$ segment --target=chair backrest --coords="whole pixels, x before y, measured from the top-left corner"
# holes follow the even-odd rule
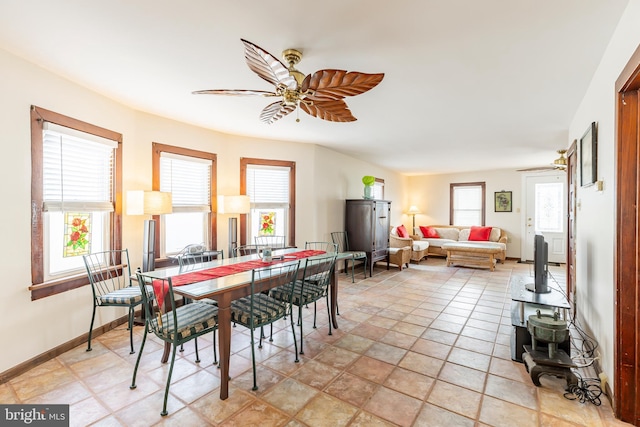
[[[307,284],[311,284],[322,289],[323,291],[322,295],[324,296],[328,289],[330,282],[337,255],[334,251],[334,253],[306,258],[305,260],[302,284],[299,291],[304,294],[304,286]]]
[[[283,248],[285,247],[285,236],[275,235],[277,236],[255,236],[255,244],[262,247],[271,247],[272,249]]]
[[[338,252],[345,252],[349,251],[349,247],[347,233],[344,231],[340,232],[331,232],[332,239],[334,243],[338,244]]]
[[[327,253],[338,253],[338,243],[324,242],[316,241],[318,242],[305,242],[305,249],[310,250],[319,250],[324,251]]]
[[[234,257],[242,256],[247,255],[256,254],[260,251],[258,245],[243,245],[235,248],[234,249]]]
[[[191,244],[182,249],[178,255],[176,255],[181,271],[186,271],[198,264],[216,259],[219,257],[223,257],[222,251],[209,251],[204,244]]]
[[[145,311],[145,320],[149,331],[161,336],[166,335],[166,330],[179,330],[178,318],[176,314],[176,303],[171,278],[159,279],[152,279],[137,271],[136,273],[142,296],[143,304]],[[162,306],[159,302],[158,297],[163,299],[166,310],[162,310]]]
[[[256,269],[252,271],[251,293],[250,300],[250,307],[246,307],[243,311],[250,313],[257,314],[261,318],[255,319],[253,315],[250,319],[244,319],[243,323],[250,324],[252,328],[260,325],[262,318],[268,318],[273,311],[272,300],[265,298],[264,291],[285,285],[291,285],[283,287],[289,290],[288,301],[290,303],[293,293],[294,284],[298,274],[298,270],[300,266],[300,260],[293,262],[274,265],[266,268]],[[243,300],[238,300],[233,303],[237,304]],[[283,317],[287,312],[283,312]]]
[[[95,300],[99,304],[100,297],[109,293],[126,287],[131,286],[131,274],[129,258],[127,248],[120,250],[111,250],[93,253],[83,256],[84,262]]]

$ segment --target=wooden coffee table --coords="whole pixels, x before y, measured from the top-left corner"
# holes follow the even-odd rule
[[[481,242],[466,241],[462,242],[456,242],[446,243],[442,245],[442,249],[447,252],[447,266],[458,265],[488,268],[493,272],[496,261],[496,255],[500,253],[503,249],[501,245],[497,243],[487,242]]]

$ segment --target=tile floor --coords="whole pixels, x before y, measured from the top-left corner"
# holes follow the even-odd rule
[[[214,364],[210,337],[199,338],[201,363],[195,364],[192,344],[177,356],[170,392],[167,418],[159,416],[168,366],[160,364],[161,343],[147,340],[135,391],[129,389],[136,354],[129,356],[128,333],[123,326],[97,338],[89,354],[82,345],[0,386],[0,403],[70,403],[71,426],[122,426],[178,425],[183,426],[433,426],[627,426],[615,419],[604,395],[602,407],[563,398],[563,381],[544,376],[541,387],[535,387],[522,364],[510,361],[509,279],[514,274],[531,275],[531,266],[508,261],[493,272],[480,269],[446,267],[442,258],[431,258],[404,271],[384,269],[381,263],[372,278],[363,279],[362,272],[354,284],[341,274],[339,330],[329,337],[325,304],[318,304],[318,329],[311,328],[313,309],[305,310],[305,353],[299,364],[294,363],[293,343],[288,323],[278,322],[272,343],[267,342],[258,354],[258,392],[251,391],[252,379],[248,331],[240,327],[233,329],[230,396],[225,402],[219,399],[219,371]],[[564,284],[563,268],[551,267],[553,278]],[[142,338],[142,327],[135,327],[136,350]]]

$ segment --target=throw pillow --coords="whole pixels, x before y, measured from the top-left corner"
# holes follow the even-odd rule
[[[427,238],[440,238],[440,237],[437,232],[433,227],[430,227],[420,226],[420,230],[421,230],[424,237]]]
[[[404,225],[399,225],[401,226],[398,226],[396,231],[399,237],[401,238],[405,238],[409,237],[408,231],[406,229]]]
[[[472,226],[470,230],[469,241],[488,241],[491,231],[492,227],[484,227]]]

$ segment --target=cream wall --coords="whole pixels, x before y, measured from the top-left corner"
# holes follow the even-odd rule
[[[521,248],[521,228],[522,190],[521,185],[522,173],[517,172],[513,169],[508,170],[481,171],[451,174],[413,176],[408,178],[408,184],[409,204],[415,205],[421,210],[421,214],[416,215],[416,226],[423,225],[444,225],[449,224],[450,210],[450,183],[485,182],[486,198],[486,225],[499,227],[505,230],[508,236],[507,251],[507,257],[520,258]],[[512,191],[512,212],[494,212],[494,193],[501,191]],[[406,217],[404,224],[410,228],[412,224],[411,217]]]
[[[614,310],[615,294],[615,281],[614,272],[616,184],[615,179],[615,83],[632,54],[640,45],[640,0],[631,0],[611,40],[606,52],[583,100],[574,117],[569,130],[569,141],[580,139],[591,122],[598,122],[597,177],[604,182],[604,190],[598,193],[594,187],[578,188],[577,196],[576,233],[576,293],[578,317],[585,321],[599,343],[603,369],[612,382],[614,370],[615,314]]]
[[[0,373],[73,339],[87,333],[91,312],[90,288],[85,287],[32,302],[28,288],[31,284],[30,199],[30,137],[29,106],[35,105],[103,127],[123,134],[123,190],[151,189],[151,143],[158,142],[217,153],[217,189],[219,194],[239,194],[239,157],[266,158],[295,161],[297,166],[296,243],[301,247],[308,240],[326,239],[331,231],[342,230],[344,219],[344,198],[360,198],[362,193],[361,176],[370,173],[385,179],[387,197],[393,200],[402,200],[406,177],[314,145],[275,141],[266,141],[227,135],[169,120],[133,110],[0,50],[0,114],[3,132],[0,147],[5,155],[0,158],[0,175],[5,205],[1,212],[0,231],[3,243],[0,247],[0,270],[3,274],[2,286],[0,334],[11,349],[0,358]],[[143,217],[123,215],[123,246],[130,249],[132,265],[141,265]],[[110,308],[98,309],[96,327],[126,314],[125,310]],[[220,215],[218,219],[218,248],[227,248],[227,215]]]

